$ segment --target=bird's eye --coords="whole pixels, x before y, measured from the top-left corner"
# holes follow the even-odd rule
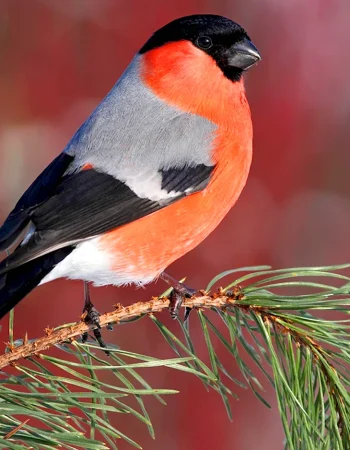
[[[211,38],[207,36],[202,36],[197,39],[197,43],[198,47],[199,47],[206,50],[212,47],[213,43]]]

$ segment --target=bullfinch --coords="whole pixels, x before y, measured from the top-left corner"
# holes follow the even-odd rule
[[[123,74],[107,95],[77,131],[64,149],[37,178],[22,196],[0,229],[0,250],[9,254],[0,264],[0,319],[36,286],[63,277],[91,282],[95,285],[144,285],[160,277],[174,287],[170,312],[176,317],[183,295],[192,295],[193,291],[163,272],[173,262],[202,242],[217,226],[237,200],[246,182],[252,159],[252,122],[244,85],[244,72],[262,58],[242,26],[226,18],[214,15],[194,15],[175,20],[154,33],[133,59]],[[88,313],[92,306],[86,289],[85,308]]]

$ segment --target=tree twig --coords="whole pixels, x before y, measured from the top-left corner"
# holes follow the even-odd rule
[[[45,336],[39,338],[32,342],[28,342],[26,338],[21,346],[7,345],[7,353],[0,356],[0,369],[16,363],[20,359],[39,354],[57,344],[72,340],[77,337],[93,329],[93,326],[87,324],[82,320],[74,324],[54,330],[49,328],[45,328]],[[115,310],[100,316],[100,321],[101,327],[105,327],[109,324],[117,324],[147,314],[157,313],[169,307],[169,299],[155,297],[151,301],[145,302],[139,302],[126,307],[119,304],[115,306]],[[184,300],[182,307],[199,308],[223,308],[234,304],[236,296],[229,296],[222,294],[218,294],[213,296],[203,295],[198,297],[194,297]]]

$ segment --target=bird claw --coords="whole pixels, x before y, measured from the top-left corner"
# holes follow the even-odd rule
[[[183,298],[181,294],[174,290],[173,290],[170,295],[169,300],[169,309],[171,318],[174,320],[177,318],[182,304],[183,302]]]
[[[182,283],[178,283],[176,287],[174,287],[171,293],[169,298],[170,302],[169,305],[170,315],[172,319],[177,319],[184,298],[190,298],[196,294],[197,290],[189,288]],[[185,311],[184,322],[187,321],[192,310],[192,308],[186,307]]]
[[[93,327],[92,331],[95,338],[101,348],[106,349],[107,347],[102,337],[101,330],[100,318],[100,314],[93,305],[89,299],[85,304],[84,311],[85,316],[83,320],[88,325]],[[89,335],[87,331],[82,336],[82,343],[86,343]],[[105,350],[106,355],[110,355],[109,350]]]
[[[93,326],[98,329],[101,329],[100,318],[100,314],[93,305],[94,304],[90,303],[85,307],[84,313],[86,314],[84,318],[85,323],[86,323]]]
[[[191,311],[192,313],[192,308],[187,307],[185,308],[184,323],[186,323],[189,318]]]

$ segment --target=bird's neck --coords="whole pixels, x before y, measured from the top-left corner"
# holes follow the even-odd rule
[[[170,105],[178,108],[185,112],[202,116],[220,126],[231,128],[237,124],[250,119],[250,110],[246,98],[243,78],[239,81],[233,82],[224,76],[221,70],[212,58],[186,41],[171,42],[166,45],[143,54],[140,61],[140,75],[143,82],[160,98]]]

